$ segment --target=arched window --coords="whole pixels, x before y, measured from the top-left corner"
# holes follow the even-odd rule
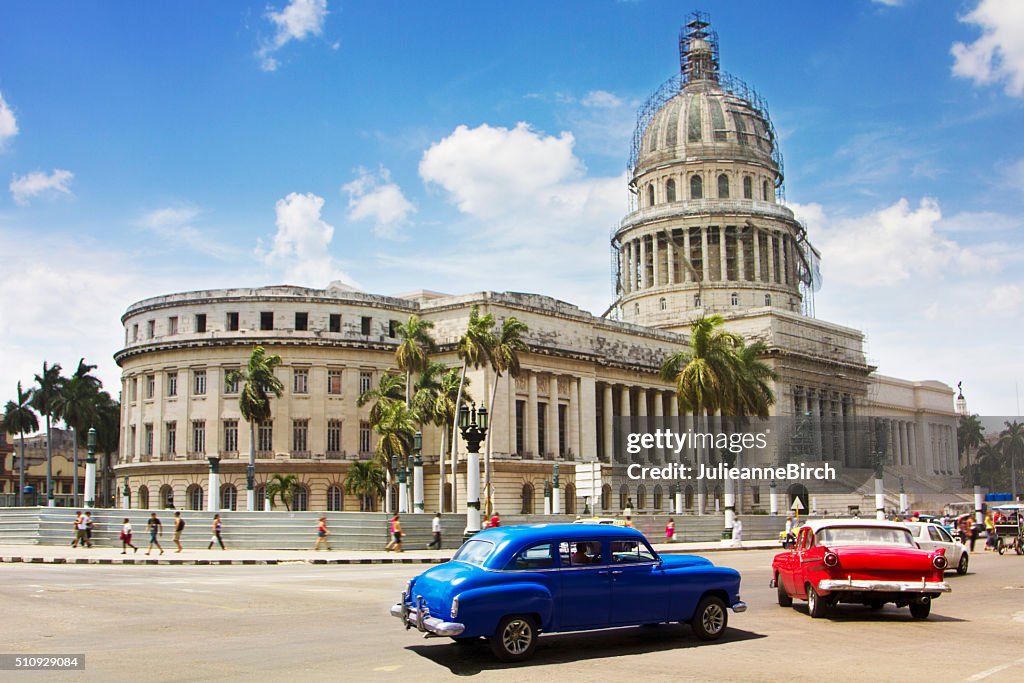
[[[221,487],[221,509],[226,510],[233,511],[237,510],[237,500],[238,496],[237,489],[234,485],[226,484]]]
[[[165,484],[160,487],[159,494],[159,505],[164,509],[172,509],[175,507],[174,500],[174,495],[173,488],[169,485]]]
[[[612,499],[612,487],[608,484],[602,485],[601,500],[601,510],[606,511],[611,509]]]
[[[718,198],[729,198],[729,180],[727,174],[720,174],[718,177]]]
[[[640,315],[640,307],[639,303],[636,303],[635,305],[634,312],[635,310],[635,315],[638,316]]]
[[[699,294],[695,294],[693,300],[693,304],[694,308],[700,308],[701,306],[701,297]]]
[[[194,484],[189,486],[186,492],[186,496],[189,503],[189,510],[199,511],[203,510],[203,491],[202,487],[196,484]]]
[[[292,496],[292,511],[307,511],[308,509],[309,488],[304,485],[298,485],[293,489]]]
[[[619,491],[619,510],[625,510],[629,502],[628,488],[626,484],[621,484]]]
[[[749,176],[745,176],[743,179],[743,195],[745,199],[753,199],[752,178]]]
[[[640,484],[637,488],[637,508],[641,510],[646,509],[646,489],[644,485]]]
[[[769,185],[766,179],[762,184],[762,199],[767,202],[769,198]]]
[[[687,485],[684,490],[684,505],[685,509],[689,510],[693,508],[694,502],[694,491],[692,486]]]
[[[648,206],[653,206],[655,203],[655,190],[653,184],[648,185]]]
[[[771,306],[772,301],[771,299],[771,295],[767,293],[764,297],[764,305],[767,306]]]
[[[693,175],[690,179],[690,199],[699,199],[703,198],[703,189],[701,176],[697,175]]]
[[[327,511],[342,511],[344,508],[344,496],[342,488],[336,484],[332,484],[327,490]]]
[[[666,202],[676,202],[676,185],[674,179],[669,179],[666,183]]]
[[[533,514],[534,510],[534,486],[528,482],[523,484],[521,492],[521,514]]]
[[[569,514],[575,514],[576,510],[576,490],[574,484],[566,484],[564,495],[564,513]]]
[[[663,297],[659,299],[659,309],[663,311],[667,309],[667,303],[666,298]]]
[[[739,304],[739,300],[738,293],[732,293],[730,298],[731,304],[732,306],[736,306]]]
[[[139,487],[138,496],[138,503],[139,509],[149,509],[149,495],[148,486],[143,485]]]
[[[254,494],[254,507],[256,511],[262,511],[266,509],[266,488],[265,484],[255,485]]]
[[[653,511],[658,512],[663,508],[663,490],[661,485],[656,485],[653,492]]]

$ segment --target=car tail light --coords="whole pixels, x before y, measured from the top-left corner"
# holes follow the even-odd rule
[[[932,559],[933,566],[937,569],[943,570],[948,566],[948,562],[944,555],[937,555]]]
[[[459,597],[457,596],[453,598],[452,605],[450,612],[450,615],[453,619],[457,617],[459,608]]]
[[[836,567],[839,563],[839,559],[838,555],[832,552],[829,552],[824,555],[823,562],[828,567]]]

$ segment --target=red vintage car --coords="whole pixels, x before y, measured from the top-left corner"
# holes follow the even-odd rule
[[[809,616],[816,619],[824,616],[829,608],[839,603],[856,603],[878,610],[890,601],[899,607],[908,606],[914,619],[928,618],[933,598],[951,590],[943,578],[947,562],[942,548],[929,552],[919,548],[906,528],[898,524],[883,521],[851,519],[847,520],[822,520],[810,522],[800,528],[793,548],[775,556],[772,566],[773,572],[772,587],[777,587],[779,606],[790,607],[794,598],[808,601]]]

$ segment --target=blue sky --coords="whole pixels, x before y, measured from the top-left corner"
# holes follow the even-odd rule
[[[816,299],[818,317],[866,331],[868,356],[884,375],[964,383],[971,409],[990,414],[1016,413],[1015,381],[1023,383],[1024,287],[1021,256],[1024,186],[1024,4],[1010,0],[845,0],[841,2],[703,2],[700,6],[652,0],[506,3],[273,0],[266,2],[11,2],[0,8],[0,190],[0,336],[5,357],[0,384],[11,395],[18,380],[29,383],[44,359],[73,367],[80,355],[100,364],[101,377],[116,392],[118,372],[110,357],[123,339],[118,317],[134,300],[171,291],[287,283],[321,287],[338,278],[386,295],[423,288],[455,293],[482,289],[539,291],[601,313],[612,299],[607,234],[628,209],[625,170],[637,107],[678,68],[677,33],[690,9],[708,10],[719,35],[723,68],[752,84],[768,102],[786,160],[787,201],[805,221],[822,256],[823,287]]]

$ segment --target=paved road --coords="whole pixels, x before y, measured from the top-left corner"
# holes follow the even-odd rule
[[[859,606],[839,606],[832,618],[811,621],[802,602],[794,609],[779,608],[768,585],[771,550],[707,554],[714,562],[735,567],[744,574],[742,593],[751,610],[731,617],[729,636],[713,644],[699,644],[684,625],[543,637],[533,661],[515,667],[495,662],[484,642],[468,649],[406,631],[386,613],[408,578],[423,567],[395,565],[315,566],[302,563],[262,566],[0,565],[0,613],[3,619],[0,653],[86,653],[86,672],[18,675],[17,680],[179,681],[298,677],[304,680],[387,681],[441,681],[473,676],[488,681],[552,680],[565,682],[622,680],[867,681],[1020,681],[1024,674],[1024,557],[976,554],[967,577],[950,576],[953,592],[936,601],[929,621],[912,621],[906,608],[871,612]]]

